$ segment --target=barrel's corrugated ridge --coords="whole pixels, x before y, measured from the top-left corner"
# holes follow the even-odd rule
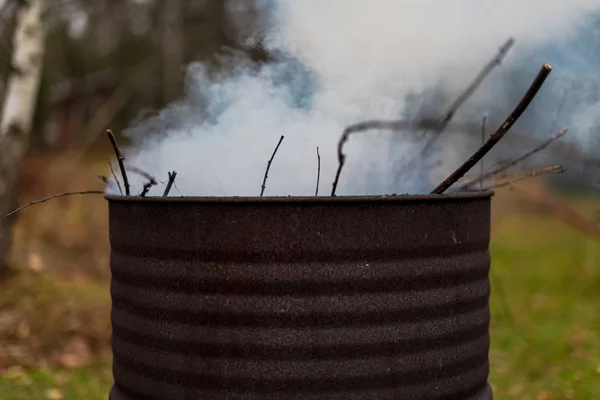
[[[489,252],[489,198],[470,197],[453,201],[414,203],[375,202],[334,204],[279,202],[267,204],[253,203],[111,202],[111,245],[113,346],[115,385],[111,393],[111,400],[186,398],[221,399],[424,399],[491,400],[491,392],[487,384],[489,339]]]

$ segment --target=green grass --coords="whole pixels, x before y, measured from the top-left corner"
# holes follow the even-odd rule
[[[600,398],[600,244],[555,221],[525,216],[503,219],[491,247],[492,257],[492,287],[491,306],[493,318],[491,331],[492,347],[490,355],[492,367],[490,380],[498,399],[560,399],[595,400]]]
[[[38,369],[27,371],[14,370],[0,380],[0,399],[5,400],[38,400],[46,399],[79,400],[107,400],[108,392],[112,379],[110,367],[106,366],[95,367],[81,368],[70,370],[48,370]]]
[[[492,245],[492,288],[491,305],[493,318],[491,327],[492,347],[490,352],[491,368],[490,379],[497,399],[550,400],[557,399],[596,400],[600,398],[600,243],[592,240],[552,219],[525,215],[514,215],[502,219],[499,225],[495,227]],[[105,400],[111,383],[110,365],[105,364],[95,368],[90,367],[71,370],[39,370],[21,371],[14,376],[0,378],[0,400],[46,399],[60,393],[62,399]]]

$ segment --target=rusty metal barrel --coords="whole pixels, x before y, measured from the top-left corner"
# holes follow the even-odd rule
[[[493,395],[488,384],[489,320],[490,193],[466,193],[453,195],[283,198],[162,198],[108,197],[110,218],[113,374],[114,380],[110,400],[224,399],[281,400],[437,399],[452,400],[491,400]]]

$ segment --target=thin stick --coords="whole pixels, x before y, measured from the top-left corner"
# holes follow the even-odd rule
[[[264,176],[263,182],[261,186],[261,192],[260,197],[264,197],[263,196],[266,186],[266,181],[268,177],[268,173],[270,169],[273,160],[284,138],[283,134],[279,140],[278,144],[275,148],[273,153],[267,164],[266,170]]]
[[[316,185],[315,196],[318,196],[319,186],[320,178],[321,164],[321,160],[319,151],[319,147],[317,145],[316,152],[317,150],[318,168],[317,180]]]
[[[485,142],[485,132],[487,116],[484,116],[482,120],[481,133],[481,144],[482,146]],[[480,163],[480,177],[483,177],[484,173],[484,160],[483,157]],[[483,180],[481,180],[480,183],[480,190],[483,191]]]
[[[75,195],[98,194],[104,194],[104,191],[81,191],[77,192],[69,192],[57,194],[46,198],[34,201],[16,209],[5,216],[6,219],[11,216],[24,209],[37,204],[43,203],[56,198],[61,197]]]
[[[174,171],[172,172],[168,172],[169,179],[165,190],[163,194],[163,198],[164,197],[168,196],[171,189],[174,183],[177,173],[178,172]]]
[[[495,190],[496,189],[512,185],[518,182],[531,177],[535,177],[541,175],[549,174],[554,173],[564,173],[566,170],[560,165],[555,165],[555,166],[529,171],[523,173],[516,179],[511,180],[507,182],[500,183],[493,186]]]
[[[499,66],[506,55],[515,43],[514,38],[509,38],[499,50],[495,57],[485,66],[465,90],[455,101],[449,108],[444,117],[439,120],[438,125],[434,130],[436,135],[430,139],[421,152],[422,156],[426,155],[439,138],[440,134],[444,131],[447,125],[461,106],[467,101],[479,87],[496,66]]]
[[[432,128],[436,126],[436,122],[432,121],[412,121],[399,120],[395,121],[369,120],[349,126],[345,129],[338,142],[338,166],[332,187],[331,196],[335,196],[341,172],[345,163],[346,156],[343,152],[343,147],[349,136],[355,133],[374,129],[397,130],[419,127],[423,128],[427,127]]]
[[[482,146],[462,165],[436,187],[431,193],[434,194],[442,194],[463,176],[501,140],[514,124],[527,108],[540,89],[546,79],[552,70],[551,64],[544,64],[530,87],[520,102],[502,125],[494,132],[483,146]]]
[[[535,176],[541,174],[557,172],[561,173],[566,172],[562,165],[554,165],[554,166],[538,169],[526,171],[511,173],[499,174],[494,177],[497,179],[513,179],[517,178]]]
[[[563,129],[557,133],[550,138],[533,149],[527,152],[521,156],[517,158],[508,160],[493,170],[483,175],[476,179],[470,181],[459,188],[459,191],[463,191],[467,189],[477,183],[481,183],[485,180],[491,178],[489,177],[495,176],[509,168],[521,162],[531,156],[539,152],[544,149],[568,132],[568,129]]]
[[[112,163],[109,160],[109,165],[111,173],[117,185],[119,191],[122,196],[123,194],[123,192],[119,181],[115,173]]]
[[[115,137],[113,133],[110,129],[107,129],[106,132],[110,140],[116,156],[118,161],[121,172],[123,178],[123,182],[125,187],[125,192],[128,197],[130,194],[130,187],[129,182],[124,164],[125,157],[122,153],[119,148]]]

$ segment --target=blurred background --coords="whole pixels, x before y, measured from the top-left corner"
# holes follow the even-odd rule
[[[103,130],[109,127],[118,133],[136,121],[154,114],[184,93],[184,67],[195,60],[217,70],[220,68],[218,55],[231,50],[241,51],[258,63],[269,61],[270,54],[261,46],[241,46],[242,39],[263,24],[263,7],[260,1],[244,0],[54,0],[41,5],[42,0],[0,0],[0,107],[3,107],[0,176],[0,208],[4,215],[18,204],[72,190],[104,190],[104,183],[96,175],[106,173],[106,163],[114,156]],[[493,200],[492,244],[492,304],[491,382],[498,399],[596,399],[600,397],[600,197],[583,185],[558,184],[546,178],[529,180],[498,190]],[[109,257],[107,203],[101,196],[67,196],[23,210],[15,218],[3,219],[0,224],[0,399],[106,399],[113,375],[110,370]],[[25,68],[39,69],[39,82],[20,82],[35,92],[18,99],[32,103],[29,108],[10,98],[18,92],[20,81],[28,75],[21,72]],[[34,4],[48,23],[42,34],[27,35],[27,24],[37,20],[29,8]],[[43,60],[29,60],[19,55],[19,44],[31,50],[44,46]],[[16,108],[22,111],[16,123],[9,121]],[[12,135],[20,138],[17,146],[7,144]]]

